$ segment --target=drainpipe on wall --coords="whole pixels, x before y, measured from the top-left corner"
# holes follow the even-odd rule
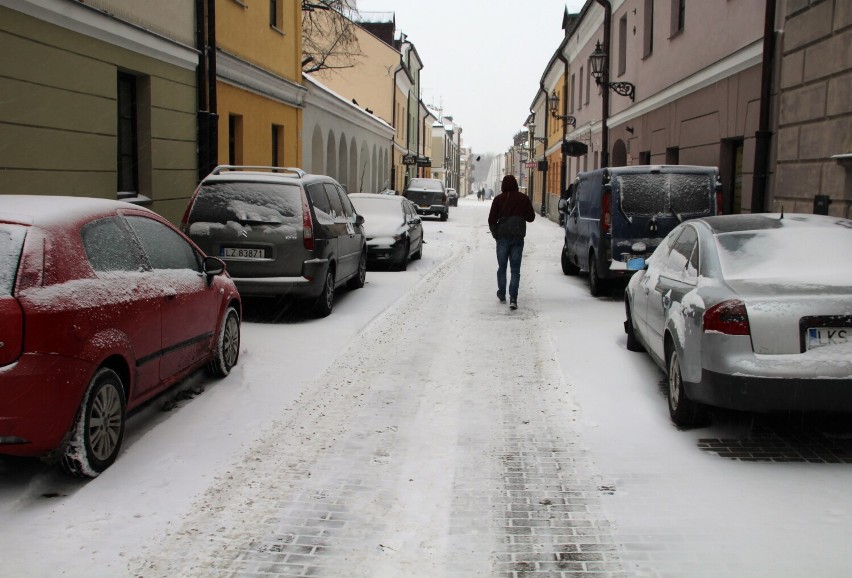
[[[760,213],[766,211],[766,193],[768,177],[769,161],[772,134],[770,130],[770,111],[772,92],[772,70],[775,47],[775,32],[776,0],[766,0],[763,45],[760,110],[759,115],[759,127],[755,134],[755,157],[753,175],[753,189],[750,209],[752,213]]]
[[[400,190],[396,185],[396,174],[395,151],[395,139],[398,128],[397,125],[397,93],[396,89],[397,85],[397,74],[404,69],[400,63],[392,78],[392,125],[394,129],[394,135],[390,138],[391,158],[391,186],[395,190],[399,191]]]
[[[197,165],[199,181],[209,174],[218,163],[218,123],[216,89],[216,46],[215,23],[215,0],[196,0],[196,46],[199,52],[199,62],[196,73],[197,91],[197,136],[198,142]]]
[[[608,0],[596,0],[605,9],[603,30],[604,36],[604,45],[603,50],[608,55],[604,63],[604,68],[601,82],[606,86],[610,79],[609,74],[609,62],[611,58],[610,33],[612,13],[612,8]],[[609,164],[608,125],[607,124],[609,109],[609,89],[604,87],[602,98],[601,161],[601,168],[608,168]]]
[[[548,99],[549,95],[544,87],[544,83],[540,81],[540,94],[542,94],[544,98],[544,118],[544,137],[545,141],[543,154],[544,158],[544,169],[542,172],[542,176],[541,195],[542,195],[540,211],[541,216],[545,216],[547,212],[546,207],[546,190],[548,166],[547,163],[547,144],[548,124],[549,120]]]
[[[564,68],[563,80],[562,125],[562,140],[560,144],[561,156],[560,186],[559,195],[561,196],[567,188],[567,165],[566,161],[567,155],[566,145],[568,105],[568,80],[569,64],[561,49],[557,57],[563,62]]]

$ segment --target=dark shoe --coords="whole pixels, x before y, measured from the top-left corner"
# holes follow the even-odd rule
[[[497,296],[497,297],[501,303],[505,304],[506,302],[505,295],[501,295],[498,291]]]
[[[512,310],[516,310],[517,308],[517,301],[516,299],[512,299],[510,302],[510,309]]]

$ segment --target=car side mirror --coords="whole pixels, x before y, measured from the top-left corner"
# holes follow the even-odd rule
[[[356,226],[360,226],[364,224],[365,220],[365,218],[361,215],[360,214],[356,214],[355,222]]]
[[[569,211],[569,199],[565,198],[561,198],[558,203],[558,211],[561,213],[568,213]]]
[[[218,258],[210,256],[206,256],[204,259],[202,264],[203,270],[208,286],[212,284],[213,277],[222,274],[226,269],[225,262]]]

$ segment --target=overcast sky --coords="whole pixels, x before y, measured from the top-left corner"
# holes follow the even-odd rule
[[[585,0],[357,0],[358,10],[370,12],[382,11],[395,12],[397,32],[405,33],[416,48],[425,65],[422,74],[422,99],[426,104],[442,107],[445,116],[453,116],[455,122],[461,126],[463,143],[477,153],[504,152],[512,143],[512,136],[522,128],[545,67],[563,39],[562,18],[566,6],[571,13],[579,13]]]

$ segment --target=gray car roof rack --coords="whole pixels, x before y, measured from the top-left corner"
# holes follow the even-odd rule
[[[217,165],[209,175],[218,175],[224,172],[233,171],[240,171],[263,170],[275,173],[288,173],[293,174],[302,179],[307,173],[303,170],[298,168],[288,167],[262,166],[236,165]]]

